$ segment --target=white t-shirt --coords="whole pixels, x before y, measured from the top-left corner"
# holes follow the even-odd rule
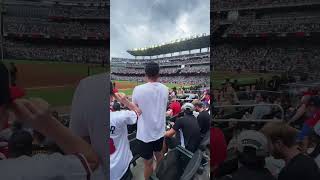
[[[137,120],[137,116],[135,112],[131,111],[117,111],[115,112],[110,112],[110,137],[113,141],[115,148],[115,152],[111,154],[110,155],[110,179],[113,180],[120,180],[127,170],[133,157],[130,148],[130,143],[129,145],[127,126],[129,124],[135,124]]]
[[[89,136],[91,145],[97,153],[99,157],[100,163],[100,167],[94,173],[92,179],[107,179],[109,176],[109,157],[107,156],[109,153],[109,148],[106,142],[109,137],[109,100],[110,82],[109,75],[106,73],[97,75],[91,76],[81,80],[74,94],[73,99],[72,105],[70,127],[73,132],[77,135],[83,137]]]
[[[44,154],[38,154],[31,157],[27,156],[23,156],[14,159],[10,159],[0,160],[0,179],[7,180],[58,180],[87,180],[91,172],[87,162],[83,156],[79,155],[62,155],[58,153],[55,153],[50,155]]]
[[[265,158],[265,168],[267,168],[273,176],[277,178],[281,170],[285,167],[285,163],[284,161],[280,159],[276,159],[271,156]]]
[[[169,92],[166,86],[158,82],[154,82],[152,83],[148,83],[141,85],[135,87],[133,92],[132,99],[134,103],[138,105],[142,112],[141,116],[139,118],[137,126],[137,139],[147,143],[148,142],[155,141],[159,139],[164,136],[165,132],[165,126],[166,112],[168,100],[168,96]]]

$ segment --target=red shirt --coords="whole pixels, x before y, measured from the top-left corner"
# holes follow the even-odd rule
[[[225,138],[223,132],[218,128],[210,128],[210,167],[212,168],[217,167],[221,164],[223,163],[227,156],[227,146]]]
[[[317,123],[320,119],[320,110],[318,110],[318,111],[314,113],[314,114],[310,119],[306,120],[306,124],[310,127],[313,128]]]
[[[180,113],[181,111],[181,107],[180,103],[176,101],[177,102],[173,102],[169,105],[169,109],[171,109],[173,113],[173,117],[174,116]]]

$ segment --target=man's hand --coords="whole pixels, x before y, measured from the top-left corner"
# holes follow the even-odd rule
[[[135,111],[138,115],[139,117],[142,113],[142,112],[137,105],[133,103],[128,100],[125,94],[119,93],[115,93],[114,95],[117,100],[121,103],[128,107],[131,110]]]
[[[49,108],[49,104],[45,101],[41,99],[29,99],[31,100],[23,99],[18,99],[13,103],[12,108],[16,116],[18,121],[26,123],[30,123],[34,128],[40,131],[49,123],[47,122],[53,119],[53,118],[50,113]]]

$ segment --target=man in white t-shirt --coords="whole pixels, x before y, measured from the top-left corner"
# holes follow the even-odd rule
[[[141,109],[142,113],[138,120],[137,127],[137,138],[139,141],[140,156],[144,159],[144,175],[145,179],[149,179],[153,172],[153,155],[155,155],[158,164],[163,157],[163,155],[161,152],[163,144],[165,129],[166,110],[168,101],[168,96],[169,92],[167,87],[159,82],[159,74],[160,68],[158,64],[154,62],[149,62],[151,63],[146,64],[145,71],[145,79],[147,83],[135,87],[133,92],[132,99],[135,104]]]
[[[71,114],[70,127],[73,132],[77,135],[80,136],[92,145],[93,149],[97,152],[100,161],[100,165],[99,169],[94,172],[92,178],[97,180],[109,178],[109,167],[108,146],[106,143],[110,134],[108,130],[109,126],[109,97],[110,85],[109,83],[110,79],[107,73],[97,75],[91,76],[81,80],[74,94],[73,98]]]
[[[110,102],[111,102],[115,99],[122,103],[132,111],[124,110],[116,111],[110,110],[110,137],[109,141],[110,161],[110,180],[126,180],[132,176],[130,169],[130,163],[133,157],[132,153],[130,149],[130,144],[128,138],[128,134],[127,125],[131,125],[136,123],[139,115],[141,112],[135,105],[131,103],[123,96],[118,93],[114,93],[112,89],[110,89],[111,93]],[[111,86],[112,87],[112,83]]]

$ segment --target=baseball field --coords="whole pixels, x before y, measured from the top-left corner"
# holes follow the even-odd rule
[[[96,65],[80,64],[59,62],[41,61],[19,60],[4,60],[4,63],[8,65],[10,62],[14,62],[18,70],[17,77],[17,85],[25,89],[26,91],[27,97],[39,97],[44,99],[50,103],[53,107],[58,108],[68,107],[71,104],[74,91],[79,81],[89,75],[105,72],[106,68],[100,65]]]
[[[269,79],[276,74],[254,73],[244,73],[228,72],[224,72],[218,71],[220,72],[213,72],[211,78],[213,85],[215,88],[219,88],[224,81],[228,78],[232,81],[236,79],[237,79],[239,84],[242,84],[253,83],[258,79],[261,77],[268,80]],[[142,83],[137,82],[129,81],[128,81],[115,81],[116,83],[116,88],[120,90],[119,91],[124,93],[127,95],[131,95],[134,87]],[[164,84],[170,88],[185,86],[191,86],[189,85],[185,85],[169,83]]]
[[[120,91],[118,92],[122,92],[129,96],[132,95],[133,90],[135,86],[142,84],[142,82],[130,81],[112,81],[116,83],[116,88]],[[181,87],[189,87],[190,85],[177,84],[171,83],[165,83],[165,85],[169,88],[178,87],[176,88]]]

